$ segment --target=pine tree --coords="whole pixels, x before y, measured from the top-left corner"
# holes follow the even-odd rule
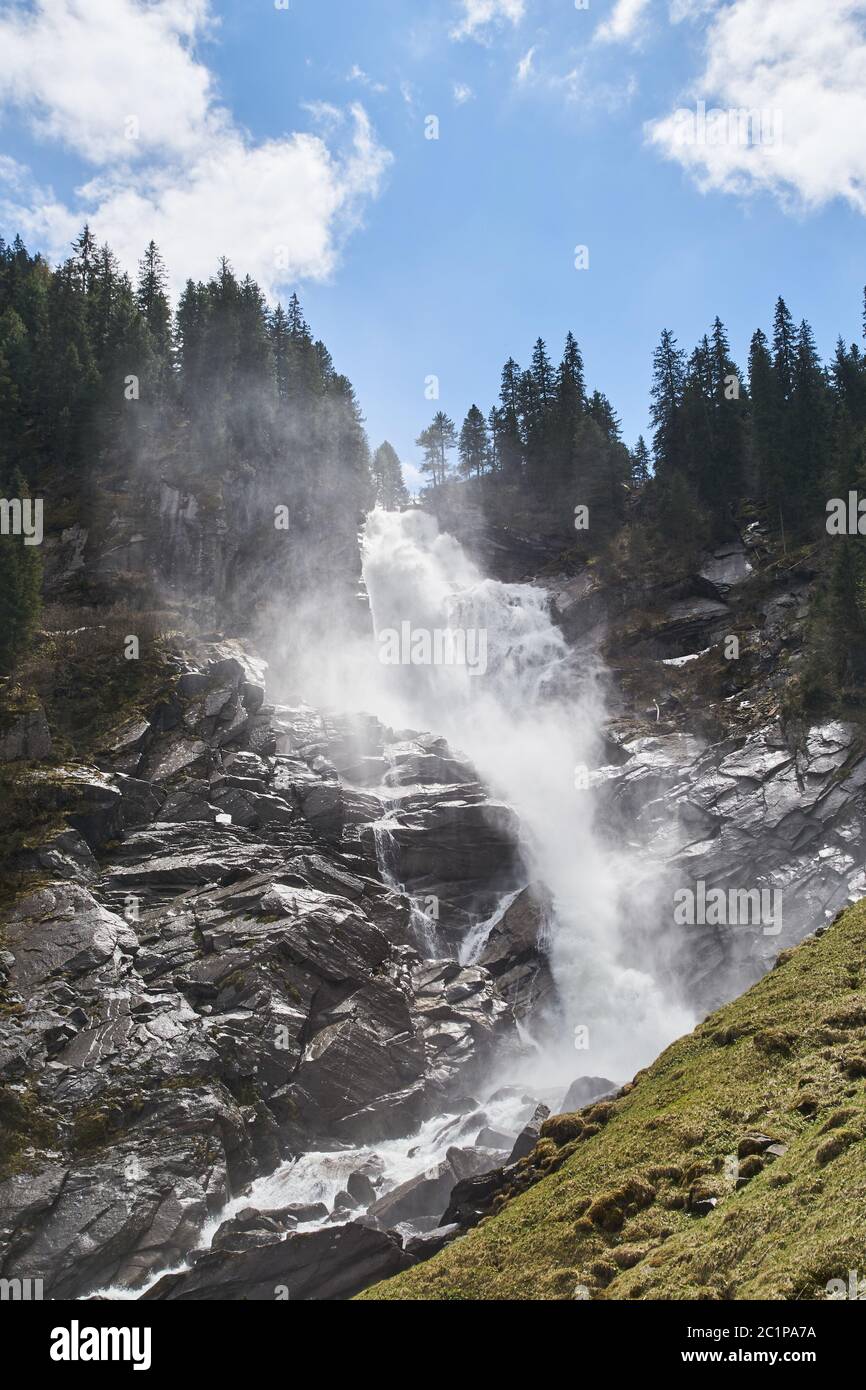
[[[792,317],[783,298],[779,297],[776,304],[774,315],[773,346],[773,363],[777,391],[781,401],[789,401],[793,391],[797,351],[797,335]]]
[[[653,372],[651,418],[654,427],[653,446],[655,469],[661,475],[677,470],[685,471],[685,442],[681,415],[685,382],[685,354],[678,348],[676,339],[670,330],[664,330],[653,358]]]
[[[573,471],[572,453],[576,427],[587,406],[583,361],[579,346],[573,334],[568,332],[563,357],[557,372],[553,447],[556,455],[554,470],[560,479],[568,479]]]
[[[290,356],[291,346],[287,315],[279,303],[270,318],[270,338],[273,357],[276,392],[279,400],[284,403],[288,398],[289,390]]]
[[[461,473],[464,477],[480,477],[487,470],[489,458],[489,442],[487,426],[484,416],[477,405],[473,404],[468,412],[461,430],[458,447]]]
[[[524,441],[521,435],[520,421],[521,401],[521,373],[518,363],[510,357],[504,366],[501,378],[498,447],[501,470],[506,481],[513,483],[519,481],[522,477],[524,458]]]
[[[782,459],[779,435],[780,424],[779,407],[768,340],[760,328],[752,337],[749,358],[749,392],[751,411],[751,429],[752,451],[757,463],[760,494],[765,502],[777,504],[781,495],[782,479]]]
[[[388,441],[384,441],[375,452],[372,463],[372,474],[377,504],[387,510],[398,510],[409,503],[409,494],[404,481],[402,467],[396,451]]]
[[[457,447],[457,437],[455,423],[443,412],[439,410],[430,426],[420,434],[416,441],[416,445],[423,450],[422,471],[429,474],[434,487],[442,486],[447,480],[450,472],[449,453]]]
[[[640,435],[632,454],[632,462],[631,477],[633,486],[638,489],[642,489],[649,482],[651,475],[651,467],[650,454],[643,435]]]
[[[145,321],[157,354],[163,361],[168,362],[171,345],[171,309],[167,292],[168,278],[163,259],[155,242],[151,239],[139,264],[139,273],[136,288],[136,304]]]
[[[77,239],[72,243],[73,253],[72,261],[79,283],[80,288],[85,295],[90,291],[97,261],[98,251],[96,240],[88,224],[85,224]]]

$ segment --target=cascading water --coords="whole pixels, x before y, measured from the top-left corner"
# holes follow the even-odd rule
[[[550,945],[552,967],[563,1009],[556,1025],[544,1040],[542,1082],[569,1081],[591,1057],[593,1071],[624,1080],[694,1021],[672,1002],[638,955],[642,924],[652,916],[654,885],[650,864],[606,841],[594,823],[591,795],[576,788],[575,770],[597,765],[604,710],[600,669],[594,653],[572,653],[550,616],[548,595],[535,585],[505,584],[484,578],[453,537],[439,532],[435,519],[417,509],[396,514],[377,510],[369,516],[363,538],[363,569],[377,636],[377,647],[361,656],[364,705],[395,725],[435,730],[470,758],[495,795],[509,802],[520,817],[531,872],[551,890],[555,906]],[[444,660],[426,664],[423,640],[415,647],[422,660],[412,662],[411,637],[444,631],[475,634],[476,652],[486,646],[486,670]],[[386,664],[379,658],[401,633],[401,664]],[[575,1053],[575,1035],[588,1045],[588,1056]]]
[[[560,1004],[557,1018],[520,1023],[524,1060],[516,1065],[513,1047],[501,1075],[494,1068],[480,1109],[430,1118],[411,1139],[386,1140],[373,1146],[309,1153],[260,1179],[209,1222],[199,1244],[205,1250],[218,1224],[244,1206],[267,1209],[317,1202],[330,1206],[352,1172],[374,1166],[380,1195],[439,1164],[452,1144],[473,1143],[481,1126],[516,1134],[535,1104],[520,1088],[495,1089],[503,1082],[519,1082],[555,1105],[572,1079],[589,1072],[623,1081],[694,1022],[670,1000],[638,955],[645,920],[653,919],[654,873],[636,853],[606,842],[593,820],[591,795],[576,789],[575,769],[596,765],[604,716],[601,670],[593,653],[572,653],[550,616],[548,595],[535,585],[502,584],[483,577],[453,537],[440,533],[433,518],[417,510],[391,514],[378,510],[369,516],[363,537],[364,572],[377,638],[332,644],[309,654],[305,693],[321,704],[346,708],[345,691],[352,690],[356,710],[374,713],[393,727],[433,731],[468,758],[495,795],[511,805],[520,819],[529,872],[546,886],[554,900],[548,947]],[[404,634],[475,633],[474,653],[486,656],[473,674],[468,664],[428,662],[385,664],[378,655],[393,634]],[[506,893],[496,911],[474,925],[458,948],[460,962],[470,964],[517,895]],[[389,819],[400,811],[397,791],[373,829],[383,877],[396,888]],[[420,947],[433,956],[444,954],[431,923],[414,918]],[[589,1048],[575,1050],[578,1028]],[[422,656],[436,650],[433,642],[418,648]]]
[[[398,807],[386,803],[385,813],[379,820],[373,823],[372,828],[376,849],[377,862],[383,882],[396,891],[403,892],[403,885],[399,882],[394,868],[395,858],[392,823]],[[410,897],[410,920],[419,948],[427,957],[434,958],[447,952],[447,948],[441,947],[439,942],[436,922],[424,909],[416,898]]]

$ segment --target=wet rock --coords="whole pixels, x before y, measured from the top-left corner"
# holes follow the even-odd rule
[[[510,1186],[514,1170],[506,1165],[462,1180],[455,1185],[451,1193],[448,1205],[441,1219],[441,1226],[456,1225],[463,1230],[475,1226],[489,1210],[494,1198]]]
[[[533,1151],[541,1135],[541,1127],[550,1114],[549,1107],[539,1103],[531,1119],[523,1129],[515,1142],[508,1159],[506,1166],[512,1165]]]
[[[325,1220],[328,1215],[328,1210],[326,1205],[322,1203],[311,1203],[307,1204],[292,1204],[266,1213],[274,1220],[290,1224],[294,1222],[298,1225]]]
[[[456,1222],[449,1225],[441,1225],[426,1233],[412,1236],[405,1241],[405,1250],[407,1255],[418,1263],[430,1259],[463,1233],[462,1228]]]
[[[438,1217],[448,1204],[452,1192],[457,1184],[489,1168],[489,1156],[476,1151],[451,1148],[443,1161],[395,1188],[370,1206],[366,1214],[384,1228],[392,1228],[402,1223],[414,1222],[421,1218]]]
[[[346,1186],[347,1193],[355,1205],[367,1208],[377,1199],[377,1192],[369,1175],[361,1170],[356,1170],[349,1175]]]
[[[258,1211],[254,1209],[245,1209],[229,1220],[221,1224],[213,1238],[211,1249],[215,1251],[231,1251],[238,1252],[257,1248],[272,1243],[275,1238],[292,1229],[297,1223],[294,1219],[284,1216],[278,1219],[271,1213]]]
[[[213,1252],[198,1260],[192,1271],[164,1277],[143,1296],[145,1301],[193,1301],[217,1299],[223,1301],[339,1301],[349,1299],[372,1284],[409,1268],[414,1262],[395,1235],[353,1223],[309,1233],[297,1233],[258,1249],[244,1252]]]
[[[479,1132],[475,1141],[477,1147],[504,1151],[505,1155],[510,1153],[516,1138],[514,1134],[508,1135],[485,1126]]]
[[[464,931],[470,913],[489,903],[491,912],[502,894],[518,887],[525,874],[519,850],[519,828],[514,812],[503,804],[486,799],[470,787],[446,793],[429,792],[405,797],[390,819],[387,834],[390,865],[395,876],[417,898],[434,897],[439,900],[439,929]]]
[[[483,948],[476,958],[476,963],[488,970],[496,981],[500,993],[509,1003],[516,1017],[523,1017],[551,1002],[555,991],[546,945],[552,911],[552,903],[549,895],[541,884],[534,884],[521,891],[492,929]]]
[[[4,931],[6,943],[17,959],[11,975],[13,985],[24,995],[30,994],[37,986],[60,976],[73,977],[87,974],[124,951],[138,950],[138,940],[125,921],[103,908],[84,885],[69,883],[61,886],[41,888],[19,900],[6,917]]]

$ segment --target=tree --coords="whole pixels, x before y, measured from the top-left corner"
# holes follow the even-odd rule
[[[456,424],[443,412],[439,410],[430,426],[421,433],[416,441],[416,445],[423,450],[424,456],[421,466],[422,471],[429,474],[434,488],[443,485],[448,479],[450,468],[449,453],[457,447]]]
[[[521,395],[520,389],[521,375],[519,364],[510,357],[503,368],[500,390],[499,426],[497,447],[501,470],[506,481],[515,482],[521,479],[523,470],[524,446],[520,425]]]
[[[749,356],[749,393],[751,409],[751,433],[752,451],[757,463],[759,488],[762,499],[770,503],[779,503],[782,485],[782,456],[780,436],[780,414],[774,379],[772,359],[766,335],[759,328],[752,337]]]
[[[632,483],[635,488],[641,489],[650,481],[651,471],[650,454],[643,435],[640,435],[632,455],[632,468],[631,473]]]
[[[624,518],[627,483],[630,471],[630,456],[624,445],[610,438],[601,424],[589,415],[580,418],[576,426],[572,453],[573,475],[570,484],[575,503],[589,507],[590,535],[596,543],[609,540]]]
[[[789,511],[796,527],[811,530],[824,518],[823,500],[826,496],[827,475],[829,469],[830,405],[827,379],[818,355],[811,327],[804,319],[798,332],[790,405],[790,446],[786,476]]]
[[[468,412],[461,430],[458,447],[460,462],[460,472],[465,477],[481,477],[488,467],[490,446],[486,421],[478,406],[473,404]]]
[[[136,289],[136,304],[144,319],[158,355],[167,362],[171,345],[171,309],[167,292],[168,278],[163,259],[155,242],[151,239],[139,264],[139,271]]]
[[[662,333],[660,343],[654,354],[653,369],[651,419],[654,427],[653,446],[655,469],[661,475],[677,470],[685,471],[685,443],[683,435],[682,409],[685,380],[685,356],[672,332],[666,329]]]
[[[77,239],[72,243],[73,251],[73,256],[72,260],[81,290],[86,294],[90,291],[98,253],[96,240],[88,224],[85,224]]]
[[[557,372],[556,389],[555,426],[554,426],[556,461],[555,469],[561,478],[567,478],[572,471],[572,450],[577,424],[587,405],[583,361],[579,346],[573,334],[568,332],[563,357]]]
[[[388,441],[384,441],[375,452],[372,463],[372,474],[377,504],[387,510],[398,510],[409,503],[409,494],[405,484],[401,463],[395,449]]]

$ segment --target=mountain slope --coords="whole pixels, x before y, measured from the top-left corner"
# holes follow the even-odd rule
[[[499,1210],[431,1261],[363,1293],[365,1299],[495,1300],[596,1299],[824,1299],[827,1281],[866,1273],[866,1233],[862,1224],[866,1184],[866,909],[863,899],[826,930],[783,955],[770,975],[675,1043],[612,1102],[548,1122],[533,1156],[524,1161],[524,1176],[542,1179],[513,1199],[498,1197]]]

